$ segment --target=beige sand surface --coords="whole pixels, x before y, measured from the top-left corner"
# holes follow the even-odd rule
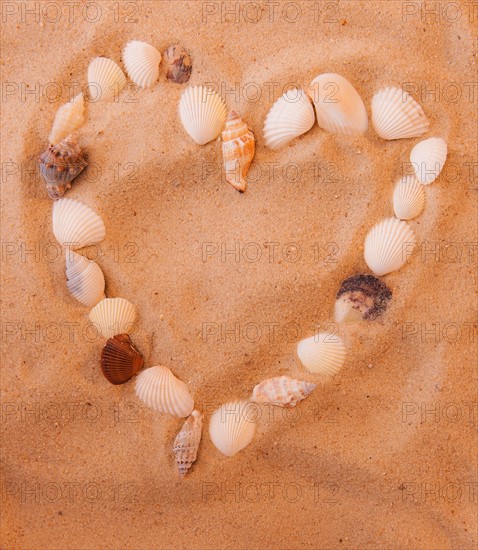
[[[476,52],[472,38],[477,16],[469,2],[439,2],[439,15],[427,15],[420,1],[342,1],[280,3],[273,15],[268,2],[93,2],[86,13],[84,1],[70,14],[59,2],[2,2],[2,236],[2,548],[327,549],[334,548],[473,549],[477,544],[476,365],[475,299],[477,254],[476,245]],[[371,127],[365,137],[349,138],[326,134],[317,127],[278,153],[264,148],[262,123],[271,104],[291,81],[305,86],[320,72],[339,72],[352,82],[369,108],[373,93],[383,85],[408,85],[431,120],[431,135],[443,136],[449,144],[448,165],[438,180],[426,189],[426,212],[412,223],[422,247],[405,268],[386,277],[394,298],[386,315],[376,322],[337,328],[349,348],[345,367],[333,380],[323,384],[290,415],[264,410],[252,445],[231,459],[218,454],[205,430],[198,460],[187,479],[179,480],[170,446],[183,421],[151,412],[136,399],[133,383],[113,388],[102,376],[98,364],[102,340],[88,338],[87,311],[67,293],[63,262],[51,232],[51,202],[38,175],[30,173],[44,147],[56,109],[68,99],[68,84],[85,85],[88,62],[102,54],[121,63],[121,48],[129,38],[149,41],[161,50],[180,40],[194,59],[191,84],[215,82],[225,98],[246,120],[258,138],[255,165],[248,191],[242,196],[225,183],[220,171],[220,142],[198,147],[183,130],[176,112],[183,87],[165,80],[163,70],[154,89],[121,94],[119,103],[87,105],[87,121],[77,136],[91,163],[67,195],[96,208],[106,222],[107,237],[96,254],[107,279],[107,295],[129,298],[139,309],[138,331],[133,337],[149,365],[164,364],[189,385],[199,408],[208,414],[224,401],[247,397],[255,383],[281,373],[314,381],[295,357],[295,341],[332,321],[334,296],[343,278],[366,270],[361,248],[365,234],[379,218],[392,215],[391,192],[415,140],[381,141]],[[221,252],[239,246],[239,257]],[[40,10],[39,22],[25,7]]]

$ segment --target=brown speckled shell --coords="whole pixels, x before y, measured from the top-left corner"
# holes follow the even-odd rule
[[[392,296],[392,292],[384,282],[373,275],[367,274],[358,274],[343,281],[336,297],[337,299],[348,300],[353,308],[359,310],[364,320],[373,320],[384,313]]]
[[[181,84],[185,83],[189,80],[192,70],[192,66],[191,59],[188,52],[179,44],[170,45],[165,52],[163,58],[163,62],[167,68],[166,78],[176,83]]]
[[[143,366],[144,362],[142,357],[138,350],[134,347],[128,334],[120,334],[108,339],[102,351],[101,358],[101,369],[106,379],[112,384],[123,384],[133,377]]]

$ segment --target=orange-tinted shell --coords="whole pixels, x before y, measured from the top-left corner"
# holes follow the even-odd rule
[[[226,179],[237,191],[244,192],[247,184],[246,177],[247,173],[252,162],[255,150],[255,141],[253,133],[249,130],[247,124],[232,110],[226,122],[225,128],[222,133],[222,138],[223,142],[222,147]]]
[[[101,358],[101,365],[102,371],[106,379],[111,383],[116,385],[125,383],[135,375],[143,366],[144,362],[142,357],[138,350],[134,347],[128,334],[120,334],[108,339],[102,351]]]

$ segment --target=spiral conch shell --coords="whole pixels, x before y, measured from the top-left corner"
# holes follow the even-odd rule
[[[256,403],[269,404],[280,406],[287,408],[295,407],[299,402],[307,397],[316,388],[316,384],[310,383],[304,381],[293,379],[287,376],[281,376],[268,379],[256,385],[253,390],[253,395],[251,400]]]
[[[80,93],[69,102],[60,107],[57,111],[49,137],[50,144],[55,145],[68,136],[82,125],[84,121],[84,98],[82,93]]]
[[[196,410],[194,410],[184,423],[182,428],[176,437],[173,446],[173,452],[175,456],[180,476],[183,478],[196,460],[197,454],[201,439],[203,420],[203,414]]]
[[[225,128],[222,132],[222,138],[223,142],[222,147],[226,179],[237,191],[244,192],[247,184],[246,177],[247,173],[252,162],[255,150],[255,142],[254,135],[248,128],[247,124],[233,111],[231,111],[226,122]]]

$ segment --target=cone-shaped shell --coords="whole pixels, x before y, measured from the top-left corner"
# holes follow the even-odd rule
[[[395,216],[400,219],[405,220],[409,220],[415,218],[423,212],[425,205],[425,192],[422,184],[417,179],[415,176],[405,176],[399,180],[396,184],[393,195],[393,204]]]
[[[427,185],[433,182],[438,176],[442,170],[446,160],[447,154],[447,143],[441,138],[433,137],[422,141],[414,146],[410,154],[410,160],[418,180],[423,184]]]
[[[320,332],[317,334],[303,340],[298,343],[297,352],[300,360],[306,369],[311,372],[327,376],[332,376],[339,372],[343,365],[346,357],[346,352],[345,347],[342,341],[337,335],[326,332]]]
[[[81,92],[69,102],[60,107],[57,111],[49,137],[50,144],[55,145],[68,136],[82,125],[84,121],[84,100],[83,95]]]
[[[133,377],[143,366],[144,362],[142,356],[133,344],[128,334],[118,334],[113,337],[108,339],[101,353],[101,368],[104,376],[110,383],[116,385],[125,383]]]
[[[225,128],[222,133],[222,149],[226,179],[237,191],[244,192],[247,184],[246,177],[254,155],[255,149],[255,142],[253,133],[248,128],[247,124],[232,110],[228,117]]]
[[[101,242],[105,237],[106,231],[103,221],[99,215],[86,205],[76,200],[65,198],[61,198],[53,204],[53,230],[56,240],[63,246],[73,249],[78,249],[85,246]]]
[[[212,415],[209,426],[209,434],[212,441],[216,448],[226,456],[233,456],[238,452],[245,448],[252,440],[255,432],[256,426],[254,411],[245,400],[237,402],[232,402],[221,405]]]
[[[252,401],[256,403],[271,404],[288,408],[296,406],[299,402],[307,397],[316,388],[316,384],[311,383],[304,381],[293,379],[287,376],[281,376],[265,380],[255,386],[253,390]]]
[[[72,296],[85,306],[92,307],[104,298],[105,281],[103,273],[100,267],[93,261],[89,260],[83,256],[67,249],[66,252],[66,268],[67,286]]]
[[[90,95],[93,101],[103,100],[108,101],[118,98],[119,93],[124,87],[126,83],[126,78],[120,67],[111,59],[104,57],[96,57],[89,63],[87,75]]]
[[[128,301],[122,298],[105,298],[98,303],[89,313],[89,319],[98,329],[104,338],[110,338],[116,335],[130,333],[135,329],[134,323],[137,315],[135,307]]]
[[[196,460],[198,449],[200,444],[202,432],[203,416],[199,411],[194,410],[184,423],[182,428],[176,437],[173,446],[173,451],[180,476],[183,478]]]
[[[185,83],[189,80],[192,70],[192,63],[189,54],[181,44],[173,44],[168,47],[163,56],[166,69],[166,78],[176,83],[181,84]]]
[[[147,43],[140,41],[134,40],[127,43],[123,51],[123,61],[128,75],[131,80],[141,88],[149,88],[158,80],[159,74],[159,65],[161,61],[161,54],[155,47]]]

